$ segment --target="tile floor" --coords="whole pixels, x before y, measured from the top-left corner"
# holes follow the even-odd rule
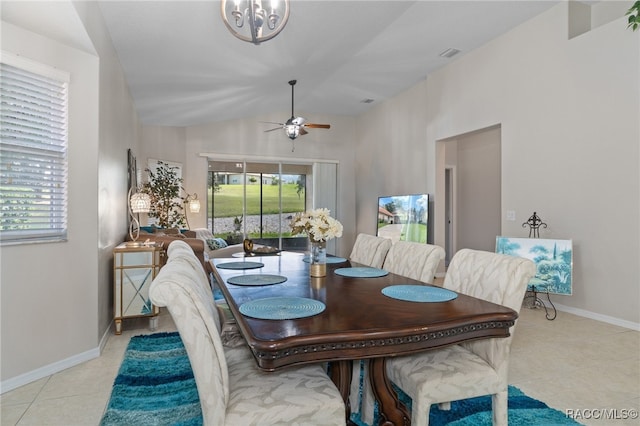
[[[577,420],[586,425],[640,425],[639,419],[599,419],[587,418],[598,412],[577,410],[617,410],[618,417],[622,417],[626,410],[635,410],[636,415],[640,407],[640,332],[560,312],[554,321],[547,321],[542,310],[523,308],[512,346],[510,382],[532,397],[539,399],[560,410],[572,409],[584,417]],[[0,398],[1,426],[21,425],[91,426],[99,424],[109,398],[112,384],[116,375],[129,339],[133,335],[149,333],[147,319],[124,321],[122,336],[111,335],[102,355],[98,358],[3,394]],[[164,310],[159,319],[157,331],[171,331],[175,329],[170,316]]]

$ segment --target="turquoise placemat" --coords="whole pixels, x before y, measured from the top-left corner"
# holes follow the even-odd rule
[[[382,293],[386,296],[399,300],[415,302],[440,302],[449,301],[457,298],[457,293],[443,288],[419,285],[392,285],[382,289]]]
[[[304,318],[316,315],[324,311],[326,307],[324,303],[314,299],[295,297],[274,297],[254,300],[243,304],[239,307],[240,313],[246,316],[259,319],[269,319],[280,320]]]
[[[236,285],[253,286],[258,286],[278,284],[287,281],[287,277],[282,276],[278,275],[260,274],[251,274],[247,275],[239,275],[231,277],[227,279],[227,283]]]
[[[264,265],[263,263],[259,262],[246,261],[246,262],[239,261],[237,262],[228,262],[217,264],[215,268],[226,269],[240,270],[249,269],[254,269],[263,267]]]
[[[369,267],[352,267],[348,268],[340,268],[335,270],[336,274],[347,277],[354,277],[371,278],[380,277],[388,275],[388,271],[382,269]]]
[[[344,257],[327,256],[326,261],[327,264],[344,263],[348,259],[342,258]],[[303,261],[308,263],[310,262],[310,258],[308,254],[303,257]]]

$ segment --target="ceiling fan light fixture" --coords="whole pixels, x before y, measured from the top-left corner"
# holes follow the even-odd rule
[[[294,111],[294,87],[298,80],[291,80],[287,83],[291,86],[291,117],[284,123],[265,122],[268,123],[277,124],[280,126],[264,131],[269,132],[276,130],[283,129],[286,136],[292,140],[292,151],[294,151],[294,147],[293,143],[298,136],[302,136],[308,134],[306,128],[316,128],[329,129],[331,125],[327,124],[307,123],[305,118],[299,116],[295,116]]]
[[[295,124],[287,124],[284,129],[286,134],[289,138],[293,140],[297,138],[300,134],[300,126]]]
[[[244,41],[250,42],[256,45],[273,38],[279,34],[284,28],[289,18],[290,6],[290,0],[221,0],[221,13],[223,21],[230,32],[236,37]],[[268,11],[263,8],[263,3],[269,3],[269,7]]]

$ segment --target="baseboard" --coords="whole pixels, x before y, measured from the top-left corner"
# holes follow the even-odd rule
[[[554,305],[558,311],[566,312],[569,313],[595,320],[626,328],[637,331],[640,331],[640,323],[636,323],[618,318],[596,313],[589,311],[560,304],[554,302]]]
[[[88,361],[99,357],[104,349],[105,346],[111,332],[111,323],[103,335],[101,339],[98,347],[62,360],[56,362],[7,380],[0,382],[0,394],[10,391],[43,378]]]
[[[100,348],[97,347],[87,351],[42,367],[29,372],[4,381],[0,382],[0,393],[4,393],[46,377],[82,363],[100,357]]]

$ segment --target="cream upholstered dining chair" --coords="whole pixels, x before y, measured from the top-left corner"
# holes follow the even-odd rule
[[[211,292],[201,280],[202,275],[193,269],[189,261],[181,253],[169,257],[168,261],[151,284],[150,295],[152,301],[156,306],[167,307],[176,325],[185,346],[193,371],[202,409],[204,425],[212,426],[231,425],[317,424],[344,425],[346,416],[344,403],[338,390],[320,365],[293,367],[270,373],[259,370],[251,352],[247,346],[225,348],[221,342],[218,315]]]
[[[382,268],[383,264],[388,253],[393,244],[391,239],[360,233],[357,237],[349,257],[350,261],[377,268]],[[360,402],[361,372],[365,365],[365,361],[354,361],[353,363],[351,387],[349,400],[352,412],[359,412]]]
[[[398,241],[391,246],[382,267],[389,272],[424,282],[429,284],[433,283],[436,271],[438,266],[445,256],[445,250],[440,246],[421,243],[404,241]]]
[[[435,273],[440,263],[445,257],[445,250],[440,246],[408,241],[397,241],[390,248],[383,264],[383,269],[395,274],[403,276],[430,284],[434,281]],[[363,420],[372,422],[371,418],[374,408],[374,398],[365,366],[368,362],[364,361],[358,365],[354,364],[350,400],[353,412],[362,412]],[[361,373],[360,368],[365,368]],[[357,397],[361,396],[360,402]]]
[[[412,398],[412,424],[421,426],[428,425],[430,406],[434,403],[444,403],[445,408],[449,402],[484,395],[492,395],[493,425],[507,425],[508,362],[515,325],[510,329],[511,337],[484,339],[387,360],[387,373],[389,378]],[[449,265],[443,286],[448,289],[509,307],[519,312],[528,283],[536,272],[535,264],[527,259],[482,251],[463,249],[456,253]]]
[[[232,347],[242,345],[246,343],[230,310],[225,300],[213,300],[217,309],[220,323],[220,333],[223,345]],[[203,269],[202,265],[188,244],[179,240],[171,242],[167,249],[167,256],[175,258],[180,257],[192,268],[198,279],[199,284],[206,285],[205,290],[211,290],[211,283],[209,280],[209,274]]]
[[[386,238],[374,236],[368,234],[360,233],[357,237],[350,255],[349,259],[354,262],[377,268],[381,268],[384,262],[388,252],[392,245],[392,241]]]

